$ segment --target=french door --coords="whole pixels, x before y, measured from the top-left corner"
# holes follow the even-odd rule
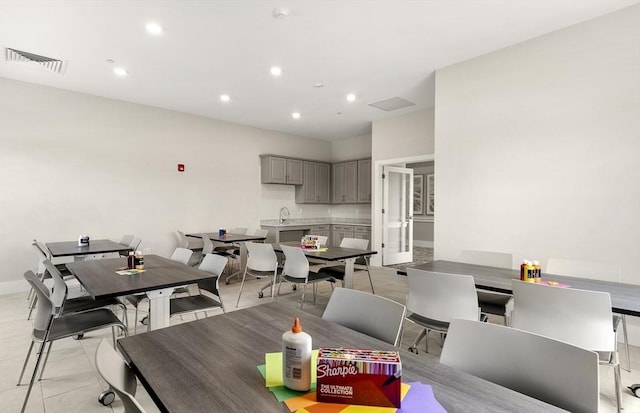
[[[389,265],[403,263],[412,261],[413,241],[413,169],[390,166],[383,166],[383,232],[382,236],[383,248],[383,265]]]

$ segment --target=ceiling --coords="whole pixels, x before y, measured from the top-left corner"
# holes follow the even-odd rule
[[[307,137],[332,140],[370,134],[372,121],[433,107],[435,70],[468,59],[638,3],[634,0],[546,0],[320,1],[117,1],[10,1],[0,0],[0,76],[124,101],[137,103]],[[55,73],[37,64],[6,62],[5,47],[63,60],[64,73]],[[368,105],[394,97],[405,99],[416,105],[388,112]],[[162,25],[163,33],[153,37],[144,28],[149,21]],[[269,73],[274,64],[282,68],[282,75],[276,78]],[[121,77],[114,75],[114,67],[124,67],[129,74]],[[288,9],[287,17],[274,17],[274,9]],[[345,100],[348,93],[356,94],[355,102]],[[220,94],[228,94],[231,101],[221,102]],[[300,112],[300,119],[292,119],[292,112]]]

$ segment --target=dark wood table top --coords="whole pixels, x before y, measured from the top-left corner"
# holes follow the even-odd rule
[[[204,233],[210,240],[223,243],[230,243],[248,241],[263,241],[267,238],[265,236],[247,235],[243,234],[237,234],[227,233],[224,237],[220,237],[218,232],[214,232],[210,233]],[[202,238],[203,233],[195,233],[193,234],[185,234],[189,237]]]
[[[640,285],[613,282],[542,273],[542,278],[546,280],[555,281],[568,285],[572,288],[605,292],[611,294],[612,308],[615,313],[640,316]],[[413,267],[418,269],[445,273],[473,275],[476,287],[494,291],[512,294],[511,279],[519,279],[520,274],[518,270],[509,269],[448,261],[438,260],[433,262],[420,265]],[[406,271],[398,271],[399,274],[406,275]]]
[[[53,242],[45,243],[53,258],[54,257],[74,256],[106,253],[131,251],[130,247],[110,240],[103,239],[99,240],[91,240],[88,246],[79,247],[77,241]]]
[[[365,257],[377,254],[377,251],[369,250],[362,250],[332,246],[321,252],[310,249],[303,249],[305,256],[312,258],[316,258],[328,261],[337,261],[352,258]],[[285,242],[278,244],[273,244],[274,250],[278,252],[282,252],[280,245],[299,247],[301,243],[293,241],[294,242]]]
[[[66,264],[69,269],[93,298],[103,298],[114,297],[189,284],[205,279],[213,278],[214,275],[157,255],[144,255],[145,272],[131,276],[116,274],[117,268],[127,266],[126,258],[105,259],[77,262]]]
[[[264,353],[281,351],[281,337],[283,332],[289,329],[294,318],[299,316],[304,330],[311,335],[314,349],[322,346],[390,350],[399,350],[381,341],[301,311],[275,303],[269,303],[117,340],[119,348],[146,389],[162,412],[214,413],[219,412],[282,412],[288,409],[268,391],[256,366],[264,364]],[[441,364],[431,358],[421,357],[405,350],[400,350],[402,361],[404,382],[420,381],[433,387],[435,396],[449,413],[546,412],[558,412],[565,411],[540,401]]]

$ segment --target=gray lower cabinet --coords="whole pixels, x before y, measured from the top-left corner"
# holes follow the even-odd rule
[[[332,246],[340,246],[343,238],[353,238],[353,233],[354,227],[350,225],[332,225]]]
[[[367,226],[354,226],[353,237],[354,238],[371,240],[371,228]],[[370,243],[369,242],[369,247],[371,247]]]
[[[332,185],[332,190],[333,196],[332,201],[334,204],[347,203],[358,203],[358,161],[350,161],[341,163],[333,164]]]
[[[263,183],[301,185],[303,184],[303,161],[299,160],[267,155],[261,157],[261,182]]]
[[[371,159],[366,159],[357,161],[358,166],[357,181],[358,194],[357,203],[371,203],[371,182],[372,184],[371,176]]]
[[[330,192],[329,188],[330,176],[330,164],[305,161],[303,163],[303,182],[301,186],[296,187],[296,203],[330,203]]]
[[[328,225],[315,225],[311,227],[309,234],[312,235],[323,236],[327,237],[327,245],[330,245],[332,240],[331,237],[331,225],[327,224]]]

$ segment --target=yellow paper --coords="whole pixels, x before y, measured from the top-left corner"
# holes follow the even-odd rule
[[[276,353],[266,353],[265,356],[266,373],[265,382],[266,387],[280,386],[284,386],[282,373],[283,367],[283,359],[281,351]],[[316,371],[315,366],[317,365],[318,349],[312,350],[311,369],[311,383],[316,383]]]

